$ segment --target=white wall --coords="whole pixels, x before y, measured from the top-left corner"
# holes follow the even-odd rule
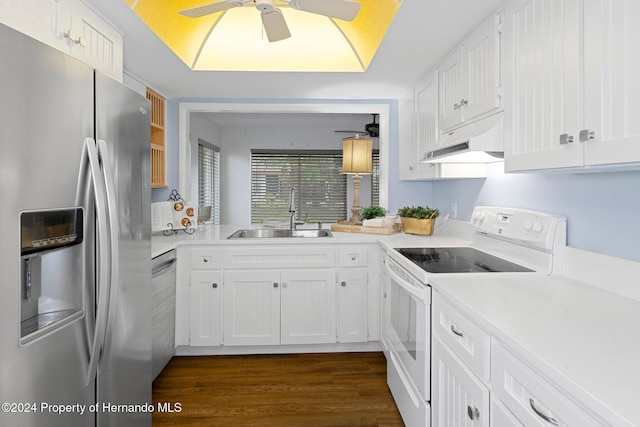
[[[276,128],[271,127],[257,128],[221,128],[221,154],[221,223],[230,224],[249,224],[251,220],[251,182],[250,153],[251,149],[275,149],[304,150],[317,149],[342,150],[342,139],[345,135],[333,133],[333,128],[292,127]],[[363,177],[361,184],[360,197],[360,206],[368,206],[370,202],[370,177]],[[352,206],[353,198],[353,187],[352,180],[348,180],[349,195],[348,206]],[[361,119],[354,119],[353,129],[363,128]],[[374,138],[374,148],[377,148],[377,138]],[[344,220],[348,218],[346,211]]]

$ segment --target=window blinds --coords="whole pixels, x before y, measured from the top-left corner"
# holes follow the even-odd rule
[[[342,174],[342,151],[325,151],[321,152],[307,151],[293,153],[261,151],[253,150],[251,155],[252,179],[252,222],[257,223],[267,220],[289,220],[289,200],[291,187],[295,189],[296,217],[305,219],[309,222],[334,222],[345,217],[347,193],[346,175]]]
[[[211,222],[214,224],[220,224],[220,152],[219,148],[199,139],[198,146],[198,202],[199,206],[211,206]]]

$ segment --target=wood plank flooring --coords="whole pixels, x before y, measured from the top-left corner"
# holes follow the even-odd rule
[[[386,383],[386,360],[381,352],[298,354],[276,355],[174,357],[153,384],[153,399],[156,409],[158,403],[181,403],[181,412],[167,413],[153,412],[153,426],[277,427],[373,426],[400,427],[404,425]]]

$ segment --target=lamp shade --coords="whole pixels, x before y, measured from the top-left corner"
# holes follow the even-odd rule
[[[362,174],[372,174],[372,148],[373,142],[371,139],[363,138],[345,138],[343,141],[343,162],[342,173]]]

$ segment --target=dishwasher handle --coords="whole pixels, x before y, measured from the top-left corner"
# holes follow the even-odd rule
[[[173,267],[177,260],[174,251],[169,252],[153,259],[152,262],[152,278],[159,276],[172,267]]]

